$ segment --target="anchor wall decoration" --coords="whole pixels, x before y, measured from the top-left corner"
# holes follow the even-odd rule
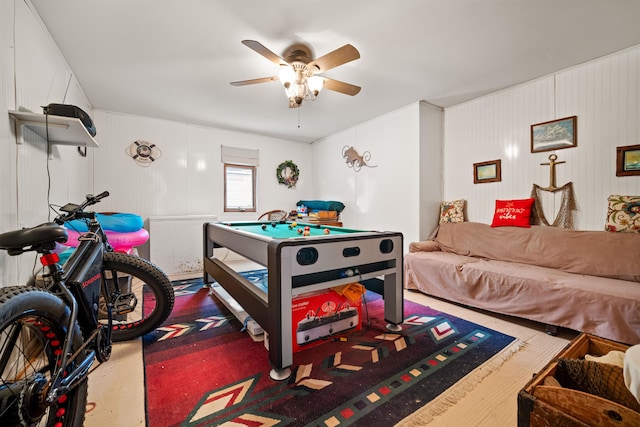
[[[565,161],[557,161],[558,158],[556,154],[549,155],[549,162],[539,164],[545,165],[550,167],[550,181],[548,187],[542,187],[534,183],[530,197],[534,198],[534,204],[531,217],[531,224],[539,225],[539,224],[570,229],[574,229],[575,215],[577,208],[572,183],[571,181],[559,187],[556,184],[556,165],[566,163]],[[542,206],[542,202],[541,191],[546,191],[554,193],[561,191],[562,197],[559,210],[553,223],[549,223],[544,213]]]
[[[565,161],[556,161],[558,157],[555,153],[549,156],[549,163],[541,163],[541,165],[550,165],[550,180],[549,187],[540,189],[553,192],[555,192],[563,188],[561,187],[556,187],[556,173],[555,165],[566,163]]]

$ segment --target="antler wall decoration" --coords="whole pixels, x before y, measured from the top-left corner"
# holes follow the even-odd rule
[[[359,155],[356,150],[352,147],[344,146],[342,151],[342,155],[345,160],[347,165],[352,168],[357,172],[360,171],[362,166],[371,167],[377,167],[375,166],[371,166],[366,163],[371,159],[371,155],[369,151],[364,152],[362,156]]]

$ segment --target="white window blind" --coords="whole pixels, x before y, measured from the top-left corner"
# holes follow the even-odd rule
[[[259,166],[259,150],[247,149],[225,146],[221,146],[221,159],[222,163],[229,164],[247,165],[254,166]]]

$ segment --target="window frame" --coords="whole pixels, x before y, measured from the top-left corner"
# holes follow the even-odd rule
[[[257,173],[257,167],[253,165],[245,165],[229,163],[224,163],[223,173],[224,189],[224,199],[223,212],[257,212],[256,201],[256,197],[257,189],[256,185],[257,181],[256,177]],[[229,167],[234,168],[246,169],[251,171],[252,177],[252,207],[247,208],[235,207],[237,208],[227,207],[227,170]]]

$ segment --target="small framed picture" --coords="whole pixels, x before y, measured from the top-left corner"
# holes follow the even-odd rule
[[[632,146],[627,146],[617,147],[616,176],[623,176],[640,175],[640,145],[634,145]]]
[[[575,147],[577,146],[577,116],[573,116],[547,122],[531,125],[531,153],[535,153]]]
[[[478,163],[474,163],[474,184],[482,183],[497,182],[501,181],[501,159]]]

